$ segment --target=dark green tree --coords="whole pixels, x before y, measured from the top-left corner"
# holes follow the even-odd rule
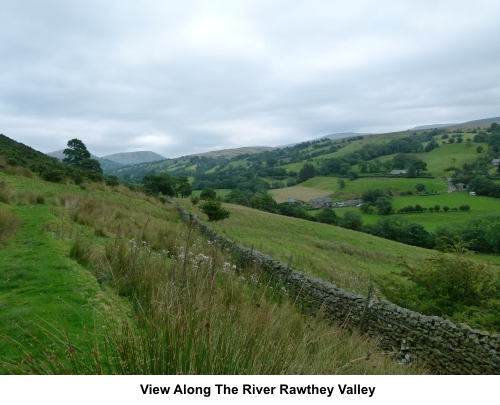
[[[91,154],[87,149],[84,143],[80,140],[75,138],[68,141],[67,146],[68,148],[64,149],[63,153],[65,156],[62,161],[69,166],[80,167],[82,162],[86,160],[91,158]]]
[[[318,222],[332,225],[336,225],[338,221],[338,218],[334,210],[330,208],[326,208],[321,211],[316,217],[316,218]]]
[[[412,162],[411,166],[413,166],[416,172],[416,175],[419,176],[421,171],[425,171],[427,168],[427,163],[424,162],[424,161],[417,159]]]
[[[392,204],[390,200],[384,197],[381,197],[377,199],[376,203],[376,207],[378,214],[384,215],[388,215],[391,214],[393,209]]]
[[[302,168],[299,173],[297,179],[299,183],[303,182],[315,176],[315,169],[313,165],[309,163],[306,163]]]
[[[347,211],[343,216],[340,221],[340,225],[345,228],[358,231],[361,231],[363,226],[363,221],[362,216],[359,212],[351,211]]]
[[[88,177],[94,180],[102,180],[102,175],[103,171],[99,162],[95,159],[91,159],[91,155],[82,141],[76,138],[68,141],[67,146],[69,148],[64,149],[63,153],[65,156],[62,161],[65,164],[82,170],[91,174],[88,176],[83,175],[84,177]]]
[[[176,196],[175,188],[176,184],[176,180],[166,172],[163,172],[157,175],[153,174],[145,175],[142,181],[143,186],[152,192],[156,194],[162,193],[163,195],[172,196]]]
[[[184,176],[183,176],[176,178],[175,185],[175,189],[176,195],[180,195],[183,198],[189,197],[192,193],[192,191],[188,178]]]
[[[425,191],[426,187],[424,184],[420,183],[418,183],[415,187],[418,192],[422,192]]]

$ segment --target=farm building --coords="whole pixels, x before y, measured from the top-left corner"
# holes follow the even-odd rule
[[[500,159],[493,159],[491,162],[492,166],[498,167],[500,163]]]
[[[349,206],[356,206],[364,203],[364,200],[362,199],[356,199],[354,200],[350,200],[346,201],[346,204]]]
[[[332,206],[332,201],[331,199],[327,197],[328,198],[317,198],[311,199],[311,204],[312,208],[323,208]]]
[[[454,185],[457,187],[455,188],[460,189],[467,189],[467,184],[462,183],[458,183]]]
[[[392,175],[406,174],[406,171],[404,170],[393,170],[389,173]]]
[[[289,204],[291,204],[304,205],[304,201],[300,200],[301,199],[292,198],[288,198],[285,202]]]

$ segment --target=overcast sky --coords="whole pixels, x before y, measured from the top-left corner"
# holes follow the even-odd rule
[[[500,115],[500,1],[423,1],[253,0],[249,1],[85,0],[1,0],[0,10],[0,132],[43,152],[63,149],[69,139],[79,138],[98,156],[119,152],[150,150],[168,157],[245,146],[273,146],[308,140],[322,135],[346,131],[374,133],[407,129],[418,125],[461,122]]]

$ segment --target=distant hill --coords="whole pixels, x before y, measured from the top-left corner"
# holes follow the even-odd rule
[[[262,146],[256,146],[252,147],[245,147],[230,149],[226,149],[217,151],[213,151],[195,154],[189,155],[185,157],[197,156],[202,157],[202,156],[215,158],[216,157],[223,157],[230,158],[241,155],[246,154],[255,154],[275,149],[274,147]]]
[[[461,123],[444,124],[440,124],[424,125],[411,128],[411,130],[421,130],[437,128],[449,127],[472,126],[481,125],[485,125],[495,123],[500,123],[500,117],[492,117],[494,118],[489,118],[469,121]]]
[[[326,139],[336,139],[347,138],[356,136],[360,136],[369,135],[364,133],[345,132],[341,132],[343,133],[338,133],[326,135],[316,138],[296,143],[295,143],[284,145],[277,146],[277,148],[282,148],[291,147],[303,142],[309,142]]]
[[[439,124],[423,125],[412,128],[409,130],[423,130],[428,129],[441,128],[451,126],[460,125],[455,123],[454,123],[452,124]]]
[[[492,118],[482,119],[465,122],[459,125],[469,126],[474,125],[480,125],[496,123],[500,123],[500,117],[494,117]]]
[[[121,164],[104,158],[100,158],[92,154],[91,153],[91,158],[96,160],[100,162],[101,167],[105,173],[117,169],[123,165]],[[60,162],[65,156],[63,152],[65,150],[63,149],[60,150],[47,153],[46,154],[46,155],[57,158]]]
[[[135,152],[127,152],[117,153],[105,156],[103,158],[114,162],[123,165],[129,165],[165,160],[166,158],[154,152],[148,151],[139,151]]]

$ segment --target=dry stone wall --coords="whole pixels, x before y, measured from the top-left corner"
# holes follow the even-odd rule
[[[293,299],[301,308],[314,313],[321,310],[327,318],[358,329],[362,321],[362,332],[373,338],[379,339],[381,347],[396,354],[399,364],[410,363],[418,359],[424,359],[436,373],[449,374],[500,374],[500,335],[472,329],[464,324],[456,324],[436,316],[427,316],[402,308],[387,301],[372,301],[367,304],[367,298],[344,291],[331,284],[296,271],[291,271],[286,264],[251,249],[242,247],[219,235],[210,227],[188,213],[185,209],[179,206],[179,210],[184,221],[194,221],[201,231],[224,248],[228,250],[244,264],[251,265],[258,264],[262,270],[272,275],[275,281],[283,284]]]

